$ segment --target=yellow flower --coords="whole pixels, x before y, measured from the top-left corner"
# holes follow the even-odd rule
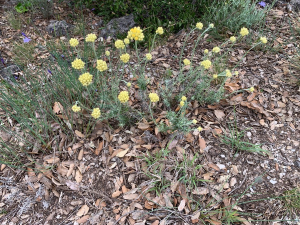
[[[201,64],[205,69],[209,69],[211,66],[211,61],[209,60],[205,60],[201,62]]]
[[[97,64],[96,68],[101,72],[102,72],[108,69],[106,62],[102,60],[97,60]]]
[[[76,58],[72,63],[72,67],[75,69],[83,69],[85,64],[81,59]]]
[[[149,95],[150,101],[154,103],[159,101],[159,96],[155,93],[150,93]]]
[[[130,42],[131,41],[127,38],[126,39],[125,37],[124,42],[127,46]]]
[[[79,112],[81,109],[81,107],[76,105],[74,105],[73,104],[72,109],[74,112]]]
[[[79,41],[77,39],[73,38],[72,37],[69,41],[70,46],[75,47],[79,44]]]
[[[232,75],[230,71],[231,70],[226,69],[225,72],[226,70],[226,77],[230,77],[228,78],[232,77]]]
[[[128,91],[121,91],[118,96],[119,101],[122,103],[126,103],[129,99],[129,95]]]
[[[200,31],[203,27],[203,24],[200,22],[199,21],[196,25],[196,29],[197,27]]]
[[[126,85],[128,86],[126,87],[131,87],[131,83],[129,82],[128,81]]]
[[[110,52],[108,51],[106,51],[105,54],[106,56],[110,56]]]
[[[188,100],[187,99],[187,97],[186,96],[182,96],[181,100],[184,101]]]
[[[206,48],[204,51],[204,54],[208,54],[209,52],[208,48],[207,50]]]
[[[186,59],[183,60],[184,65],[190,65],[191,64],[190,60]]]
[[[153,59],[152,58],[152,55],[149,53],[146,54],[146,59],[149,60]]]
[[[261,37],[260,40],[263,44],[266,44],[267,42],[267,38],[265,37]]]
[[[234,43],[236,42],[236,37],[235,36],[231,36],[230,39],[231,42]]]
[[[100,117],[101,113],[99,108],[94,108],[91,114],[92,117],[96,119],[98,119]]]
[[[254,87],[250,87],[249,90],[250,92],[254,92],[255,88],[254,90]]]
[[[115,45],[116,48],[119,49],[124,49],[125,47],[125,45],[123,41],[121,40],[116,40]]]
[[[86,42],[96,42],[94,41],[98,38],[97,37],[95,34],[91,33],[92,34],[88,34],[85,39]]]
[[[214,47],[212,51],[212,52],[217,53],[221,52],[220,51],[220,48],[218,47]]]
[[[213,74],[213,79],[217,79],[218,78],[218,74]]]
[[[122,54],[120,57],[121,60],[125,63],[127,63],[129,61],[130,57],[130,56],[127,52],[126,54]]]
[[[235,75],[238,76],[239,72],[237,71],[235,71]]]
[[[127,38],[133,40],[139,41],[143,41],[144,37],[144,35],[141,29],[139,28],[141,27],[135,27],[131,29],[130,30],[128,33],[128,34]]]
[[[214,28],[214,24],[212,22],[210,25],[209,23],[209,28]]]
[[[247,28],[243,27],[244,28],[241,28],[240,32],[241,36],[245,36],[249,34],[249,32]]]
[[[195,119],[194,118],[192,122],[194,123],[192,124],[197,124],[197,120]]]
[[[180,106],[183,107],[185,103],[185,101],[180,101]]]
[[[156,34],[162,35],[164,32],[163,28],[162,27],[158,27],[156,31]]]
[[[203,128],[199,126],[198,128],[197,128],[200,133],[203,129]]]
[[[87,86],[91,84],[92,82],[93,77],[90,73],[86,72],[88,73],[85,73],[79,76],[78,80],[80,81],[83,86]]]

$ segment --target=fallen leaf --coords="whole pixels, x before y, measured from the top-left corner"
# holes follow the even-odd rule
[[[76,215],[80,217],[87,214],[89,210],[89,207],[87,205],[83,205],[79,210]]]
[[[117,153],[116,156],[121,158],[124,157],[129,150],[129,149],[130,148],[126,149]]]
[[[86,136],[80,132],[81,131],[75,130],[75,134],[79,137],[84,138]]]
[[[80,183],[82,181],[83,177],[80,171],[78,170],[76,170],[75,179],[77,183]]]
[[[201,150],[204,150],[206,147],[206,143],[204,139],[203,140],[199,134],[199,145]]]
[[[82,217],[76,221],[79,225],[80,224],[86,223],[90,216],[91,215],[86,215]]]
[[[225,115],[223,111],[224,110],[214,110],[214,113],[219,120],[223,120],[223,119]]]
[[[138,123],[138,128],[142,130],[146,130],[151,126],[149,124],[143,123]]]
[[[122,192],[118,190],[119,191],[117,191],[112,194],[112,198],[115,198],[121,195],[122,193]]]
[[[72,190],[79,191],[80,188],[79,185],[74,182],[73,182],[69,180],[68,180],[65,182],[68,187]]]
[[[183,201],[182,199],[178,207],[178,211],[182,211],[184,209],[186,201],[185,200],[184,198]]]
[[[138,198],[140,196],[137,194],[124,194],[123,197],[124,199],[129,200],[134,200]]]
[[[62,107],[61,103],[57,102],[55,102],[53,108],[53,112],[56,114],[62,113],[64,110],[63,109],[63,105]]]

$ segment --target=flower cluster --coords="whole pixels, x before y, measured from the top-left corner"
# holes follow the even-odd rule
[[[191,63],[189,59],[184,59],[183,61],[184,65],[190,65]]]
[[[225,71],[226,73],[226,77],[230,77],[228,78],[232,77],[232,72],[231,74],[230,70],[226,69]]]
[[[254,87],[250,87],[249,90],[250,92],[254,92],[255,88],[254,90]]]
[[[209,28],[214,28],[214,24],[212,22],[210,25],[209,23]]]
[[[129,82],[127,82],[126,86],[129,87],[131,87],[131,83]]]
[[[97,60],[97,67],[96,68],[101,72],[102,72],[108,69],[106,62],[102,60]]]
[[[126,39],[125,37],[124,42],[127,46],[130,42],[131,41],[127,38]]]
[[[214,53],[219,53],[220,52],[220,48],[218,47],[214,47],[212,51]]]
[[[244,28],[241,28],[240,32],[241,36],[245,36],[249,34],[249,32],[247,28],[243,27]]]
[[[231,36],[230,39],[231,42],[234,43],[236,42],[236,37],[235,36]]]
[[[162,27],[158,27],[156,31],[156,34],[162,35],[164,32],[163,28]]]
[[[208,54],[209,52],[208,48],[207,50],[206,48],[204,51],[204,54]]]
[[[200,22],[199,21],[196,25],[196,29],[197,27],[200,31],[203,27],[203,24]]]
[[[91,33],[92,34],[88,34],[85,39],[86,42],[96,42],[94,41],[98,38],[97,37],[95,34]]]
[[[125,47],[125,45],[123,41],[121,40],[116,40],[115,43],[115,47],[118,49],[124,49]]]
[[[77,39],[73,38],[72,37],[69,41],[70,46],[75,47],[79,44],[79,41]]]
[[[121,91],[118,96],[119,101],[122,103],[126,103],[129,99],[129,95],[128,91]]]
[[[204,129],[201,127],[199,127],[197,128],[199,132],[200,132]]]
[[[213,79],[217,79],[218,78],[218,74],[213,74]]]
[[[100,117],[101,113],[100,109],[98,108],[94,108],[91,114],[92,117],[96,119],[98,119]]]
[[[150,93],[149,95],[150,101],[154,103],[159,101],[159,96],[155,93]]]
[[[76,58],[72,63],[72,67],[75,69],[83,69],[85,64],[81,59]]]
[[[261,37],[260,40],[263,44],[266,44],[267,42],[267,38],[265,37]]]
[[[131,29],[130,30],[128,33],[128,34],[127,38],[133,40],[139,41],[143,41],[144,37],[143,31],[139,28],[141,27],[135,27]]]
[[[192,123],[195,124],[197,124],[198,121],[195,119],[193,119]]]
[[[181,98],[180,105],[182,108],[184,106],[187,99],[187,97],[186,96],[182,96]]]
[[[211,61],[209,60],[205,60],[201,62],[201,64],[205,69],[209,69],[211,66]]]
[[[129,61],[130,57],[131,56],[127,53],[123,54],[120,56],[120,58],[124,63],[127,63]]]
[[[83,86],[87,86],[91,84],[92,82],[93,77],[90,73],[86,72],[88,73],[85,73],[79,76],[79,78],[78,78],[81,83]]]
[[[152,60],[152,55],[149,53],[146,54],[146,59],[148,60]]]
[[[79,112],[81,109],[81,107],[76,105],[74,105],[73,104],[72,109],[74,112]]]
[[[105,55],[108,56],[110,56],[110,52],[109,51],[105,51]]]

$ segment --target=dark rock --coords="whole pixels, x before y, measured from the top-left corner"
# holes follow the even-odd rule
[[[54,36],[54,37],[58,37],[68,35],[66,34],[70,33],[73,28],[73,26],[69,24],[64,20],[60,21],[52,20],[50,20],[50,23],[47,28],[48,33]]]
[[[295,167],[298,167],[296,168],[300,169],[300,161],[296,160],[294,162]]]
[[[102,30],[101,31],[100,36],[106,38],[109,36],[114,37],[116,37],[117,34],[122,34],[127,32],[135,25],[134,18],[133,14],[130,14],[130,15],[118,18],[113,19],[107,23],[106,27]]]

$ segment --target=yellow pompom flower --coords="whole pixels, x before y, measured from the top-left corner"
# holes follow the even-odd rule
[[[209,52],[208,48],[207,50],[206,48],[204,51],[204,54],[208,54]]]
[[[74,112],[79,112],[81,109],[81,107],[76,105],[74,105],[73,104],[72,109]]]
[[[105,54],[106,56],[110,56],[110,52],[108,51],[106,51]]]
[[[200,133],[203,129],[203,128],[199,126],[198,128],[197,128]]]
[[[217,79],[218,78],[218,74],[213,74],[213,79]]]
[[[133,40],[139,41],[143,41],[144,37],[143,31],[139,28],[141,27],[135,27],[131,29],[130,30],[128,33],[128,34],[127,38]]]
[[[180,101],[180,106],[183,107],[185,103],[185,101]]]
[[[199,21],[196,25],[196,29],[197,27],[200,31],[203,27],[203,24],[200,22]]]
[[[194,118],[192,122],[194,123],[192,124],[197,124],[197,120],[195,119]]]
[[[94,108],[91,114],[92,117],[96,119],[98,119],[100,117],[101,113],[100,109],[98,108]]]
[[[102,72],[108,69],[106,62],[102,60],[97,60],[97,64],[96,68],[101,72]]]
[[[79,41],[77,39],[73,38],[72,37],[69,41],[70,46],[75,47],[79,44]]]
[[[91,33],[92,34],[88,34],[85,39],[86,42],[96,42],[94,41],[98,38],[97,37],[95,34]]]
[[[79,76],[78,80],[80,81],[83,86],[87,86],[91,84],[92,82],[93,77],[90,73],[86,72],[88,73],[85,73]]]
[[[236,42],[236,37],[235,36],[231,36],[230,39],[231,42],[234,43]]]
[[[201,64],[205,69],[209,69],[211,66],[211,61],[209,60],[205,60],[201,62]]]
[[[267,42],[267,38],[265,37],[260,37],[260,41],[264,44],[268,43]]]
[[[212,22],[210,25],[209,23],[209,28],[214,28],[214,24]]]
[[[217,53],[221,52],[220,51],[220,48],[218,47],[214,47],[212,51],[212,52]]]
[[[76,58],[72,63],[71,63],[73,68],[76,69],[83,69],[85,64],[81,59]]]
[[[124,42],[127,46],[130,42],[131,41],[127,38],[126,39],[125,37]]]
[[[127,82],[126,86],[129,87],[131,87],[131,83],[129,82]]]
[[[237,71],[235,71],[235,75],[238,76],[239,72]]]
[[[254,90],[254,87],[250,87],[249,90],[250,92],[254,92],[255,88]]]
[[[129,94],[128,91],[121,91],[118,96],[118,98],[121,103],[125,103],[128,102],[129,98]]]
[[[127,52],[126,54],[122,54],[120,57],[121,60],[125,63],[127,63],[129,61],[130,57],[130,56]]]
[[[149,95],[150,101],[154,103],[159,101],[159,96],[155,93],[150,93]]]
[[[182,101],[186,101],[187,99],[187,97],[186,96],[182,96],[181,99]]]
[[[191,63],[189,59],[184,59],[183,61],[184,65],[190,65]]]
[[[118,49],[124,49],[125,47],[125,45],[123,41],[121,40],[116,40],[115,43],[115,47]]]
[[[146,59],[149,60],[153,59],[152,58],[152,55],[149,53],[146,54]]]
[[[232,72],[231,74],[230,70],[226,69],[225,72],[226,70],[226,77],[230,77],[228,78],[232,77]]]
[[[244,28],[241,28],[240,32],[241,36],[245,36],[249,34],[249,32],[247,28],[243,27]]]
[[[158,27],[156,31],[156,34],[162,35],[164,32],[163,28],[162,27]]]

